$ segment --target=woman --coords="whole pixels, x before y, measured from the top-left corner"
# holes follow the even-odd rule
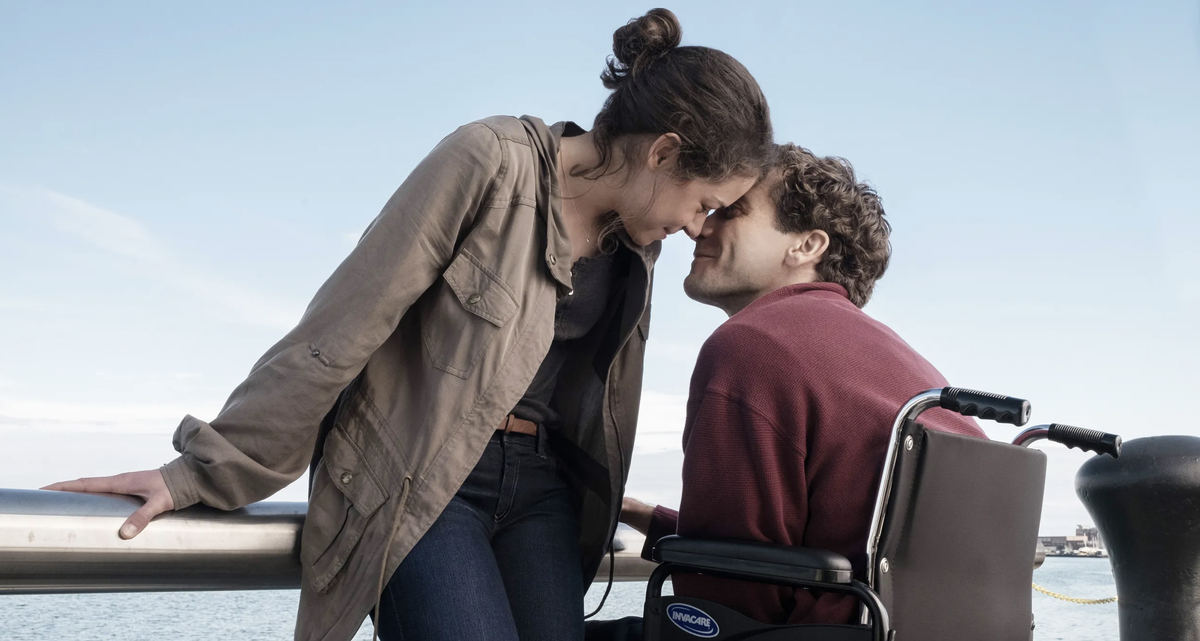
[[[771,133],[766,102],[749,72],[724,52],[680,46],[680,26],[672,13],[658,8],[618,30],[603,82],[612,92],[588,133],[569,122],[547,127],[537,118],[496,117],[466,125],[443,140],[408,177],[345,261],[320,289],[298,325],[262,358],[211,424],[187,416],[173,438],[180,457],[158,470],[56,484],[49,489],[141,495],[147,502],[121,529],[121,537],[134,537],[156,513],[200,503],[230,510],[267,497],[302,475],[316,447],[318,455],[300,551],[304,577],[296,639],[350,639],[370,611],[384,639],[582,639],[582,596],[612,538],[632,450],[648,324],[651,274],[661,238],[683,229],[695,236],[708,211],[734,202],[754,184],[771,152]]]

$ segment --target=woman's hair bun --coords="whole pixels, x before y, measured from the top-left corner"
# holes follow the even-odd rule
[[[613,90],[624,77],[636,72],[680,45],[682,34],[681,25],[673,12],[663,8],[655,8],[638,18],[631,20],[625,25],[616,30],[613,37],[613,58],[608,61],[608,68],[602,76],[605,86]]]

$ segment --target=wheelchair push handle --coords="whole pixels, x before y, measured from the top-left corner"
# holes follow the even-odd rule
[[[1073,448],[1077,447],[1084,451],[1090,451],[1100,454],[1107,454],[1115,458],[1119,457],[1123,441],[1119,435],[1103,432],[1096,430],[1055,423],[1049,426],[1046,439]]]
[[[982,419],[1022,426],[1028,421],[1031,411],[1031,406],[1028,400],[985,392],[952,387],[946,387],[940,392],[939,407],[967,416],[974,416]]]

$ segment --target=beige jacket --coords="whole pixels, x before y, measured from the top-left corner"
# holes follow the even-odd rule
[[[549,128],[536,118],[494,117],[463,126],[442,141],[405,180],[352,252],[317,293],[297,326],[263,356],[211,423],[187,416],[173,436],[180,457],[161,468],[177,509],[200,502],[228,510],[264,499],[298,478],[306,469],[321,433],[324,454],[314,476],[300,553],[304,575],[295,639],[350,640],[376,602],[382,577],[388,577],[443,510],[478,461],[496,426],[524,394],[552,342],[556,298],[571,289],[571,248],[560,208],[556,159],[564,124]],[[581,562],[587,582],[592,581],[614,529],[633,448],[648,325],[651,275],[659,244],[639,249],[625,238],[620,254],[628,271],[605,316],[562,369],[556,395],[565,428],[553,447],[572,473],[581,511]]]

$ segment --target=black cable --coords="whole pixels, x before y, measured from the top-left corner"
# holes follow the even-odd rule
[[[614,580],[615,558],[615,552],[612,540],[610,538],[609,555],[610,564],[608,581],[605,592],[599,604],[594,611],[584,617],[585,620],[590,619],[600,612],[605,604],[606,600],[610,593]],[[615,530],[614,537],[615,539]]]

